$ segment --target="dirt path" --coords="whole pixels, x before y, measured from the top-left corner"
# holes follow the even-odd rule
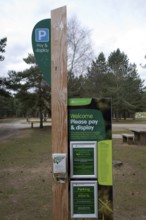
[[[25,119],[23,120],[18,120],[13,122],[5,123],[0,123],[0,141],[2,141],[19,134],[22,130],[23,129],[32,127],[31,126],[28,122],[27,124]],[[142,128],[146,129],[146,124],[113,124],[112,126],[114,130],[126,129],[141,128]],[[121,138],[123,137],[119,134],[113,134],[113,138]],[[39,125],[39,123],[35,123],[35,127],[38,127]],[[51,124],[47,124],[45,125],[49,125]]]
[[[146,124],[121,124],[117,123],[119,124],[114,124],[111,126],[115,129],[119,129],[123,128],[124,130],[124,128],[129,129],[146,129]]]
[[[18,135],[19,135],[20,131],[25,128],[30,128],[30,125],[25,123],[27,122],[24,120],[17,120],[17,121],[6,123],[0,123],[0,141],[6,140],[7,139],[13,136]]]
[[[128,130],[135,129],[146,129],[146,124],[121,124],[117,123],[119,124],[112,124],[112,126],[113,130],[117,130],[116,131],[123,129],[130,129]],[[122,138],[122,135],[120,134],[113,134],[112,137],[115,138]]]
[[[22,119],[24,120],[11,121],[13,122],[5,123],[7,122],[3,123],[0,123],[0,141],[2,141],[14,136],[19,135],[23,129],[30,129],[31,127],[31,123],[27,123],[26,120],[27,119]],[[49,121],[44,123],[44,126],[51,126],[51,122],[49,119]],[[33,127],[39,127],[39,122],[35,122],[33,125]]]

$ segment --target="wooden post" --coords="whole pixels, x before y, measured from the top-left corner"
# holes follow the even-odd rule
[[[51,11],[51,67],[52,71],[51,76],[52,100],[52,153],[67,153],[68,156],[68,136],[67,113],[67,36],[66,32],[67,27],[66,16],[66,7],[62,7]],[[68,183],[59,183],[57,184],[53,183],[53,206],[52,213],[53,211],[52,218],[54,220],[68,220],[69,211],[68,202]]]

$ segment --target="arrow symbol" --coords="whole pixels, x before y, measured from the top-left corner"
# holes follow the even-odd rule
[[[56,30],[60,30],[59,29],[62,31],[64,27],[63,22],[61,20],[60,22],[56,22],[55,25]]]

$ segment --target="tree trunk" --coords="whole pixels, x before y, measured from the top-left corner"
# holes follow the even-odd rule
[[[40,105],[40,128],[43,128],[43,118],[42,107]]]

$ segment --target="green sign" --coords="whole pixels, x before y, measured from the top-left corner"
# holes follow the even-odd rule
[[[69,100],[69,104],[68,102],[69,106],[82,106],[89,105],[90,104],[92,99],[90,98],[70,98]]]
[[[73,202],[74,210],[73,210],[75,214],[93,214],[94,212],[95,207],[94,200],[94,187],[92,186],[76,186],[78,187],[74,187],[73,192],[74,200]]]
[[[74,148],[73,151],[73,174],[76,175],[93,175],[94,173],[94,149],[92,148]]]
[[[68,106],[69,126],[69,140],[72,141],[97,141],[108,140],[112,139],[111,124],[111,100],[109,99],[83,98],[70,98],[68,102]]]
[[[71,184],[72,189],[70,190],[72,191],[71,204],[72,209],[71,212],[73,219],[74,217],[83,218],[92,218],[97,217],[97,182],[95,181],[84,181],[80,182],[75,181],[71,182]]]
[[[96,154],[97,150],[97,146],[95,141],[93,142],[94,141],[87,142],[87,141],[85,142],[71,142],[70,145],[70,156],[71,160],[70,161],[71,173],[71,178],[87,179],[88,178],[97,178],[97,158]]]
[[[51,84],[51,19],[46,19],[39,21],[35,26],[32,33],[32,45],[36,61],[39,67],[41,72],[44,76],[45,80],[47,81],[50,86]]]
[[[93,140],[101,140],[105,139],[105,126],[102,113],[99,110],[95,109],[71,109],[69,112],[69,118],[70,134],[70,140],[74,141],[75,140],[81,140],[79,141],[86,140],[88,141]]]

